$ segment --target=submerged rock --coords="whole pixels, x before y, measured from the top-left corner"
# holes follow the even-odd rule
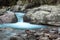
[[[24,18],[25,23],[26,21],[32,23],[39,24],[47,24],[60,26],[60,8],[57,6],[45,5],[35,8],[32,9],[27,12],[24,17]],[[28,20],[29,21],[27,21],[27,20]]]

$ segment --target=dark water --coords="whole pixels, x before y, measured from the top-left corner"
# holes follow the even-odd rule
[[[33,29],[42,28],[46,28],[48,26],[41,25],[37,25],[24,22],[23,23],[23,19],[24,13],[16,12],[15,13],[18,19],[18,22],[16,23],[12,23],[0,24],[0,27],[9,27],[14,28],[25,29]],[[8,12],[10,12],[9,10]]]

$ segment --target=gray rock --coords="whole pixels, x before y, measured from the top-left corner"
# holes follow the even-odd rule
[[[6,12],[6,8],[2,9],[0,9],[0,15],[1,15],[5,14],[3,13]]]
[[[57,6],[45,5],[35,8],[31,9],[26,13],[24,17],[24,21],[26,22],[26,21],[32,23],[39,24],[43,23],[41,24],[47,24],[60,26],[60,8]],[[27,21],[27,20],[28,20],[29,21]]]
[[[13,6],[9,9],[12,11],[20,11],[21,7],[22,6],[16,5],[14,6]]]
[[[28,9],[38,6],[38,4],[32,3],[26,3],[21,0],[18,0],[16,5],[15,5],[12,7],[11,8],[12,11],[19,11],[26,12]],[[29,2],[27,0],[24,1]]]
[[[55,34],[51,34],[47,37],[50,39],[57,39],[58,37],[59,36]]]
[[[18,0],[17,3],[17,5],[23,5],[22,1],[20,0]]]
[[[13,23],[17,22],[17,18],[15,14],[12,12],[5,12],[3,16],[2,14],[0,17],[0,24],[3,23]]]
[[[12,11],[21,11],[25,9],[25,4],[24,6],[21,0],[18,0],[16,5],[13,6],[9,9]]]
[[[54,34],[50,32],[49,33],[45,33],[43,32],[45,29],[42,29],[42,30],[39,29],[36,29],[36,30],[29,30],[29,31],[34,32],[35,31],[36,33],[33,33],[33,35],[29,34],[27,35],[26,32],[24,32],[25,30],[23,30],[23,32],[21,32],[22,30],[17,30],[17,29],[10,28],[8,27],[8,28],[0,28],[2,31],[0,31],[0,40],[60,40],[60,35],[58,33],[57,34]],[[57,28],[56,26],[55,28],[53,27],[52,28],[48,29],[50,31],[52,29],[52,30],[57,30],[55,28]],[[35,36],[34,34],[36,34]],[[44,30],[42,31],[42,30]],[[54,28],[54,29],[53,28]],[[39,32],[38,32],[39,31]]]
[[[39,40],[49,40],[48,37],[43,37]]]
[[[60,38],[55,39],[58,40],[60,40]]]
[[[23,38],[16,36],[12,37],[11,36],[10,40],[23,40]]]

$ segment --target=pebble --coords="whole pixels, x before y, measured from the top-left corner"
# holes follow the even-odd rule
[[[10,35],[9,40],[60,40],[60,31],[55,28],[44,28],[46,29],[42,29],[30,30],[23,30],[25,31],[21,33],[21,32],[17,30],[19,32],[14,31],[16,30],[11,30],[12,31],[13,31],[17,34],[12,36],[11,37]],[[0,29],[3,31],[5,30],[6,33],[7,30],[4,29],[4,30]],[[11,28],[8,28],[10,30]],[[2,33],[0,30],[1,33],[0,34]],[[12,32],[8,32],[10,33]],[[4,33],[4,35],[5,35],[5,34]],[[7,35],[6,34],[6,36],[7,36]],[[1,37],[1,36],[0,35],[0,37]],[[7,29],[7,28],[6,28],[6,29]]]

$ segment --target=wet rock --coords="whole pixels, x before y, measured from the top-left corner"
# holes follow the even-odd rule
[[[11,37],[10,40],[23,40],[23,38],[19,37]]]
[[[4,9],[0,9],[0,16],[4,14],[4,12],[8,11],[5,9],[7,8],[2,8]]]
[[[13,37],[11,38],[9,39],[11,40],[17,40],[17,38]]]
[[[39,40],[49,40],[48,37],[43,37]]]
[[[52,28],[54,29],[50,30],[50,33],[57,34],[58,34],[59,30],[58,32],[58,28]]]
[[[0,33],[1,32],[4,30],[0,29]]]
[[[49,33],[49,28],[48,30],[47,28],[43,30],[45,34],[46,33]]]
[[[34,37],[34,33],[29,30],[24,31],[26,32],[27,36],[32,36],[33,35]]]
[[[59,18],[60,18],[60,8],[58,6],[44,5],[36,8],[34,8],[28,11],[28,12],[25,14],[25,16],[24,16],[24,20],[26,22],[26,21],[31,23],[34,23],[34,24],[50,24],[50,25],[56,25],[56,26],[59,26],[60,25],[60,21],[59,20],[60,20]],[[29,21],[27,21],[28,19]],[[59,20],[58,19],[59,19]]]
[[[16,5],[14,6],[13,6],[9,9],[12,11],[16,12],[21,11],[21,7],[23,6]]]
[[[1,27],[2,31],[0,31],[0,40],[4,40],[2,39],[7,40],[7,39],[10,40],[60,40],[60,36],[59,33],[57,33],[45,32],[43,31],[48,31],[44,29],[46,29],[50,30],[49,31],[53,30],[54,31],[58,30],[54,28],[52,28],[48,29],[49,28],[45,28],[33,30],[25,30],[22,32],[21,33],[22,30],[18,30],[10,28],[2,28]],[[3,36],[2,37],[2,35],[3,35]]]
[[[21,0],[18,0],[16,5],[13,6],[9,9],[12,11],[18,12],[22,12],[25,8],[26,5],[23,4]]]
[[[60,40],[60,38],[55,39],[58,40]]]
[[[40,4],[30,3],[24,3],[29,1],[26,0],[25,2],[21,0],[18,0],[16,5],[11,8],[12,11],[17,11],[21,12],[19,11],[26,12],[29,10],[27,9],[33,8],[39,6],[40,6]]]
[[[28,30],[26,30],[27,35],[26,38],[28,40],[36,40],[36,38],[34,37],[36,37],[32,31]]]
[[[52,36],[51,34],[47,37],[52,40],[55,39],[59,38],[58,37],[58,36],[53,34]]]
[[[60,35],[60,31],[58,34]]]
[[[17,3],[17,5],[23,5],[22,1],[20,0],[18,0]]]
[[[12,12],[5,12],[4,15],[0,16],[0,24],[5,23],[16,23],[17,22],[17,18],[15,14]]]

